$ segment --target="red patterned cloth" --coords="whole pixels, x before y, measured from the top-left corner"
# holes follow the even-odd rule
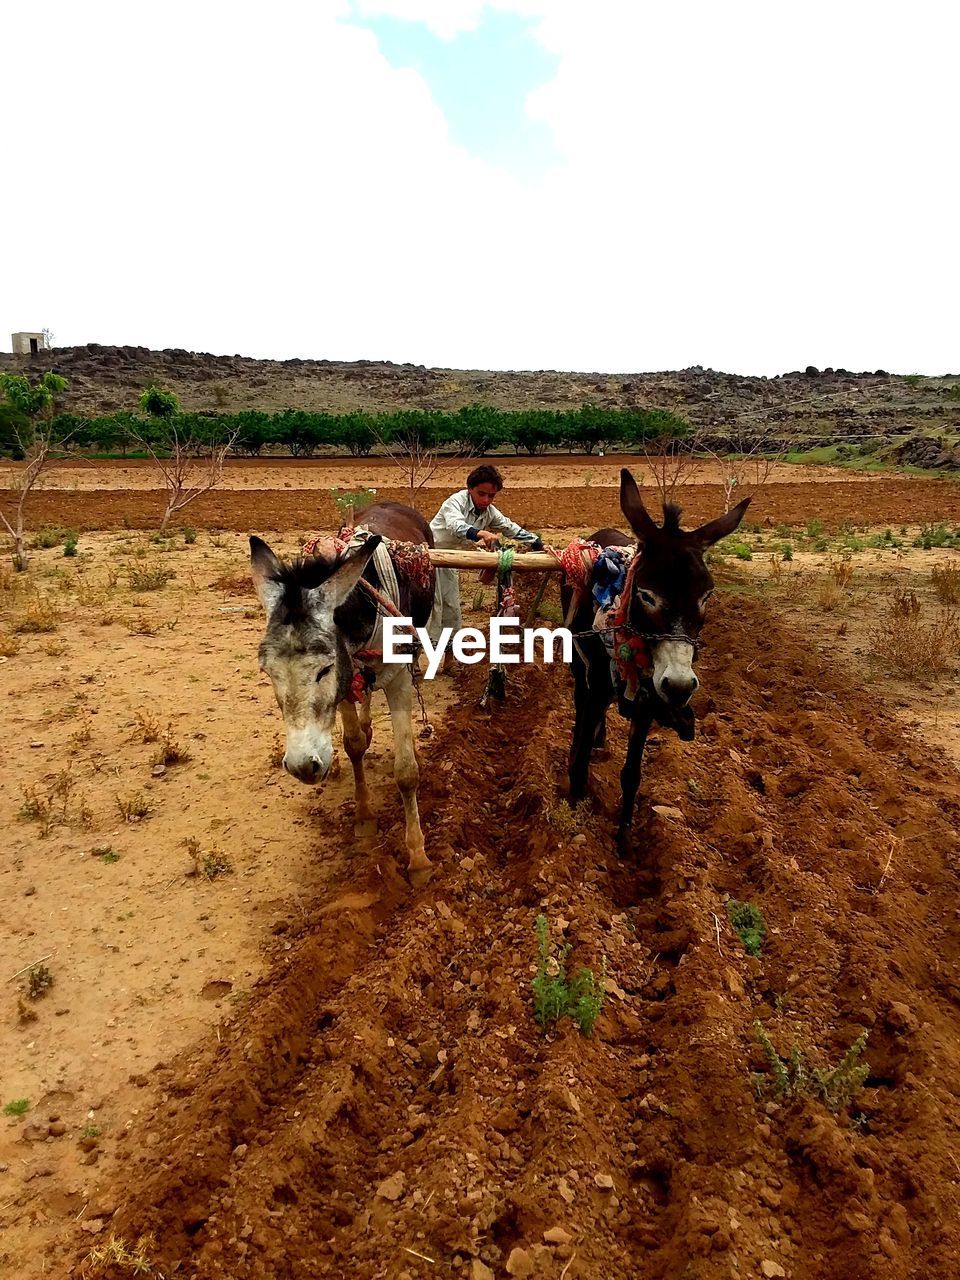
[[[646,638],[629,627],[627,621],[634,580],[641,557],[638,553],[632,557],[621,593],[610,608],[596,615],[594,627],[602,636],[607,633],[612,635],[612,642],[606,642],[619,678],[623,685],[623,695],[629,702],[635,699],[641,680],[651,674],[653,667],[649,647]],[[574,590],[573,598],[565,623],[570,624],[588,587],[593,568],[603,549],[598,544],[582,538],[575,538],[558,556],[564,575]]]
[[[584,594],[594,565],[602,549],[597,543],[578,537],[559,553],[553,552],[559,561],[566,582],[573,587],[573,594],[563,625],[570,625],[578,610]]]
[[[653,666],[647,639],[628,626],[627,621],[636,570],[642,557],[638,554],[633,557],[628,569],[621,596],[612,611],[613,639],[613,654],[619,676],[624,685],[624,697],[629,701],[634,701],[641,679],[652,674]]]

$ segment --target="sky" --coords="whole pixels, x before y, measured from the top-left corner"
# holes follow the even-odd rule
[[[464,369],[557,369],[619,373],[702,367],[770,376],[809,365],[929,373],[960,372],[956,57],[960,42],[960,7],[942,0],[806,0],[670,0],[271,0],[47,0],[39,6],[0,3],[0,40],[7,50],[0,86],[5,135],[0,194],[0,349],[9,350],[12,331],[52,329],[55,346],[99,342],[277,358],[375,359]]]

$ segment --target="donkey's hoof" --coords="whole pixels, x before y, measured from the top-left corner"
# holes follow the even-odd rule
[[[424,858],[423,862],[408,867],[408,877],[412,887],[418,889],[426,885],[433,876],[435,868]]]
[[[354,826],[354,837],[357,842],[366,844],[372,842],[375,838],[377,834],[377,823],[375,818],[368,818],[355,821]]]

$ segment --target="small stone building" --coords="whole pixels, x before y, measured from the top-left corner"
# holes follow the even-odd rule
[[[45,333],[39,332],[20,332],[12,334],[12,350],[15,355],[32,355],[49,349]]]

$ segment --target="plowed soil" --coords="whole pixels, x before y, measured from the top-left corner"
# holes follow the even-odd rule
[[[412,893],[399,874],[390,841],[378,855],[342,861],[339,830],[316,831],[317,853],[338,866],[323,900],[310,904],[233,1025],[155,1076],[159,1102],[127,1134],[111,1229],[131,1243],[144,1234],[155,1274],[238,1280],[511,1275],[646,1278],[784,1276],[797,1280],[900,1280],[957,1275],[960,1102],[958,875],[960,776],[934,749],[911,738],[835,664],[828,664],[755,600],[719,598],[701,664],[698,741],[657,737],[648,749],[633,859],[619,863],[610,849],[623,727],[611,716],[611,759],[596,763],[594,808],[586,822],[571,825],[560,804],[570,717],[566,674],[559,668],[525,668],[511,681],[506,705],[478,714],[481,671],[468,673],[431,749],[421,808],[439,869],[427,889]],[[784,1057],[794,1043],[834,1066],[864,1029],[870,1074],[852,1107],[831,1115],[819,1102],[758,1099],[750,1074],[767,1068],[751,1028],[760,1019]],[[542,911],[572,947],[570,963],[607,967],[608,999],[591,1039],[568,1021],[543,1030],[530,1015],[535,916]],[[758,902],[769,926],[760,958],[748,957],[726,921],[727,896]]]
[[[960,521],[960,484],[947,480],[884,478],[871,481],[783,482],[764,488],[751,505],[750,519],[768,524],[802,525],[817,518],[828,532],[853,523],[859,527]],[[172,522],[172,527],[255,531],[337,527],[341,518],[329,491],[291,489],[219,489],[194,500]],[[162,493],[155,489],[121,489],[90,492],[41,489],[30,496],[30,518],[33,526],[59,525],[79,531],[158,527],[164,508]],[[616,487],[555,486],[519,486],[505,494],[500,506],[509,516],[530,529],[571,526],[585,532],[622,522]],[[679,494],[689,528],[714,516],[723,504],[719,485],[689,484]],[[445,493],[419,491],[414,503],[423,514],[432,519]],[[409,503],[409,490],[383,486],[377,497]],[[13,510],[8,496],[0,493],[0,510]],[[448,491],[463,482],[460,478],[450,485]]]

